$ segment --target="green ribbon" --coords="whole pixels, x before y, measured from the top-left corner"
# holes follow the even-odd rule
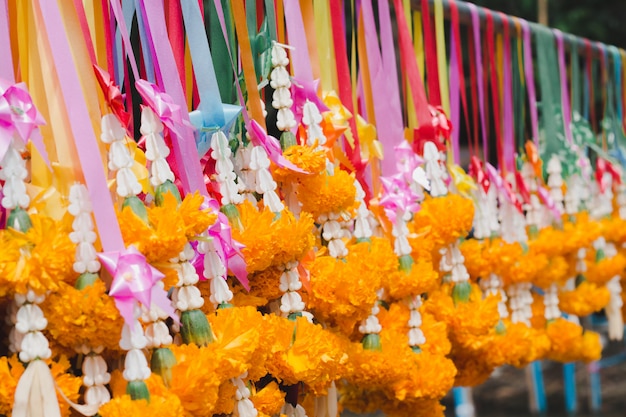
[[[523,82],[524,72],[519,70],[523,65],[523,57],[519,52],[523,38],[520,36],[511,39],[512,63],[513,102],[513,110],[516,117],[514,117],[514,127],[515,141],[519,153],[522,154],[525,142],[525,122],[526,118],[525,97],[525,91]]]
[[[541,27],[536,30],[535,34],[541,102],[539,107],[542,131],[540,135],[540,153],[544,161],[549,161],[553,154],[562,154],[566,146],[562,113],[560,83],[559,65],[557,58],[555,36],[549,29]]]
[[[237,103],[237,99],[233,73],[232,69],[235,64],[230,61],[230,57],[225,39],[221,29],[214,1],[206,2],[205,14],[209,14],[205,22],[209,22],[209,36],[210,47],[213,54],[213,61],[221,97],[223,103],[228,103],[232,104]],[[224,12],[229,41],[230,45],[235,45],[235,34],[229,0],[215,0],[221,1]]]

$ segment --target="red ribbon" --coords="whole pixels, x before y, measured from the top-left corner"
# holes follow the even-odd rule
[[[421,5],[423,26],[425,49],[425,60],[427,67],[426,71],[428,76],[427,79],[430,102],[436,106],[441,105],[441,98],[439,84],[438,62],[437,60],[436,41],[433,29],[431,25],[431,18],[429,8],[429,0],[421,0]],[[402,6],[399,10],[396,5],[396,12],[400,11],[402,13],[403,9]]]
[[[502,134],[500,124],[500,108],[498,79],[495,56],[495,46],[494,41],[495,37],[494,30],[493,15],[490,10],[486,10],[487,28],[486,36],[488,49],[488,58],[490,66],[490,71],[492,100],[495,129],[497,150],[498,158],[500,167],[504,169],[504,162],[502,159]]]
[[[491,183],[488,176],[485,172],[483,168],[483,164],[480,160],[476,155],[472,155],[470,160],[469,173],[477,182],[477,183],[481,185],[486,194],[489,190]]]
[[[105,100],[113,113],[126,129],[128,127],[131,117],[130,113],[126,111],[124,103],[124,98],[120,90],[109,73],[99,67],[94,65],[94,69],[96,77],[104,95]]]

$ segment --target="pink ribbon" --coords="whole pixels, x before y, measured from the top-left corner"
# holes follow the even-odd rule
[[[131,245],[128,249],[121,251],[115,251],[98,254],[99,259],[113,277],[109,295],[113,297],[117,308],[128,326],[132,328],[135,319],[133,310],[136,301],[149,309],[153,304],[178,322],[178,318],[164,289],[155,284],[165,277],[160,271],[148,264],[144,255]]]
[[[506,170],[510,172],[515,170],[515,149],[513,103],[512,73],[511,60],[511,46],[508,26],[505,26],[505,33],[506,37],[503,40],[503,73],[503,85],[504,89],[503,106],[503,133],[504,137],[503,144],[504,162],[506,166]],[[498,14],[505,20],[506,16],[502,13]]]
[[[484,83],[483,70],[482,48],[481,43],[480,21],[478,9],[473,3],[467,3],[471,13],[473,35],[474,49],[476,68],[476,75],[478,87],[478,101],[480,114],[483,154],[484,160],[488,160],[488,148],[487,125],[485,110]]]
[[[562,215],[562,211],[558,207],[546,188],[542,186],[538,186],[537,190],[539,198],[543,203],[551,212],[556,219],[560,219]]]
[[[277,139],[266,133],[257,121],[253,120],[249,120],[249,123],[247,123],[251,141],[254,146],[260,146],[264,148],[270,160],[280,167],[304,174],[308,174],[308,172],[303,170],[285,158],[282,153],[278,139]]]
[[[398,215],[403,216],[405,212],[415,213],[420,209],[420,205],[417,203],[418,197],[401,175],[396,175],[389,177],[381,177],[381,181],[383,189],[383,195],[380,200],[380,204],[383,208],[390,221],[395,224]]]
[[[53,1],[39,1],[44,20],[44,27],[40,30],[45,30],[50,40],[50,47],[59,79],[59,89],[62,93],[78,155],[93,206],[94,214],[101,242],[105,251],[114,251],[124,248],[124,244],[115,212],[104,169],[100,157],[100,151],[98,143],[80,85],[77,81],[79,79],[57,2]]]
[[[521,20],[522,24],[523,37],[524,41],[524,64],[525,78],[527,86],[530,116],[533,138],[535,144],[538,148],[539,144],[538,113],[537,109],[536,90],[535,85],[533,64],[532,55],[532,46],[529,23],[525,20]]]
[[[414,171],[423,161],[413,150],[407,141],[403,140],[399,145],[395,147],[395,157],[397,170],[404,180],[409,184],[412,180],[412,176]]]
[[[180,107],[181,124],[179,132],[172,142],[175,160],[179,171],[178,175],[183,185],[185,191],[193,191],[197,190],[204,196],[208,195],[204,182],[203,172],[200,163],[200,158],[197,151],[193,128],[189,121],[189,116],[186,106],[186,100],[172,49],[170,44],[166,28],[163,1],[140,0],[141,5],[140,10],[145,17],[146,32],[154,51],[154,58],[155,72],[160,75],[161,82],[163,89],[171,95],[171,101]]]
[[[229,269],[246,290],[249,290],[249,282],[247,276],[246,264],[241,251],[245,246],[232,238],[231,228],[227,218],[224,214],[219,211],[219,203],[214,199],[206,196],[201,208],[204,209],[211,209],[218,214],[218,221],[208,229],[209,235],[214,239],[216,252],[228,272]],[[197,243],[193,245],[196,253],[191,262],[194,266],[199,276],[203,279],[204,261],[204,254],[197,252]]]
[[[485,172],[483,168],[483,163],[479,160],[477,156],[472,156],[470,161],[469,172],[472,177],[477,181],[477,183],[481,185],[485,193],[488,193],[491,183],[489,177]]]
[[[319,80],[307,80],[294,77],[292,80],[291,92],[293,101],[292,110],[297,123],[301,123],[303,115],[303,108],[307,101],[314,103],[320,112],[328,111],[329,109],[317,94],[319,82]]]
[[[8,13],[8,4],[7,0],[0,0],[0,56],[3,57],[4,64],[0,65],[0,77],[5,79],[12,83],[16,80],[13,71],[13,60],[11,48],[10,29],[10,25]]]
[[[0,96],[0,160],[4,157],[14,135],[15,132],[21,140],[25,143],[31,138],[38,150],[47,161],[47,154],[40,135],[33,135],[37,127],[45,124],[44,119],[34,105],[31,97],[24,83],[17,84],[6,87],[5,82],[0,82],[0,92],[4,90]]]
[[[372,0],[364,0],[362,4],[363,22],[364,26],[368,65],[369,69],[373,94],[378,97],[385,97],[384,101],[380,99],[374,100],[374,118],[379,126],[385,125],[385,128],[377,129],[379,139],[383,146],[385,156],[381,162],[382,173],[388,175],[394,171],[393,151],[396,144],[404,138],[404,127],[402,117],[395,66],[395,55],[392,62],[383,62],[377,35],[372,4]],[[386,8],[379,3],[379,12],[384,13],[380,15],[381,41],[384,42],[383,49],[390,48],[385,53],[385,57],[390,60],[393,48],[388,3]],[[385,11],[387,16],[384,18]]]
[[[510,183],[502,178],[494,166],[487,162],[486,167],[487,173],[491,182],[491,184],[495,185],[500,194],[505,196],[505,198],[519,210],[517,211],[523,212],[523,208],[521,202],[517,198]]]

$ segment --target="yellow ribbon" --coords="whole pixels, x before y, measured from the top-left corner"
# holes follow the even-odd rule
[[[332,32],[329,2],[328,0],[318,0],[313,3],[314,9],[315,32],[317,36],[317,43],[319,50],[320,58],[324,65],[320,65],[320,70],[321,86],[323,91],[337,90],[338,86],[336,70],[336,62]]]
[[[446,53],[444,28],[443,7],[442,0],[434,0],[435,30],[437,50],[438,70],[442,106],[446,115],[450,115],[449,91],[448,84],[447,58]]]

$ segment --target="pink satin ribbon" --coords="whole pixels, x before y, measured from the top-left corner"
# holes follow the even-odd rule
[[[376,124],[381,128],[377,129],[378,140],[382,143],[385,156],[381,162],[383,176],[393,174],[395,170],[394,151],[395,146],[404,140],[404,128],[400,106],[399,90],[397,82],[395,56],[391,51],[385,51],[385,57],[390,60],[393,56],[394,61],[385,63],[381,54],[371,0],[363,0],[362,5],[363,21],[369,71],[371,79],[372,93],[377,98],[373,101]],[[379,10],[381,14],[380,25],[383,50],[389,48],[393,49],[393,40],[391,32],[391,24],[388,5],[380,5],[379,1]],[[383,18],[385,11],[387,16]]]
[[[484,77],[480,25],[480,21],[477,7],[473,3],[468,3],[471,15],[473,35],[475,60],[476,64],[476,75],[478,87],[478,99],[480,114],[483,154],[483,158],[486,162],[488,159],[488,148],[487,125],[485,112],[484,83]]]
[[[528,94],[530,116],[533,139],[535,146],[539,147],[539,140],[538,117],[536,94],[532,54],[532,46],[529,23],[525,20],[521,20],[522,24],[524,51],[524,63],[525,77]]]
[[[0,79],[5,79],[11,84],[15,82],[15,76],[13,68],[13,60],[11,48],[10,29],[8,11],[8,4],[7,0],[0,0],[0,56],[4,62],[0,67]]]
[[[56,1],[40,1],[39,3],[44,19],[44,29],[47,33],[54,62],[56,67],[63,98],[65,103],[79,159],[93,206],[94,215],[102,245],[105,251],[117,251],[124,248],[124,243],[117,220],[112,199],[109,190],[104,168],[101,163],[99,146],[96,138],[80,84],[76,81],[79,79],[74,62],[58,5]]]
[[[117,308],[128,326],[132,328],[135,320],[134,313],[135,301],[148,308],[155,305],[178,323],[178,318],[171,302],[167,297],[167,293],[156,284],[165,277],[162,273],[148,263],[144,255],[131,245],[128,249],[97,254],[100,261],[113,277],[109,295],[113,297]]]

